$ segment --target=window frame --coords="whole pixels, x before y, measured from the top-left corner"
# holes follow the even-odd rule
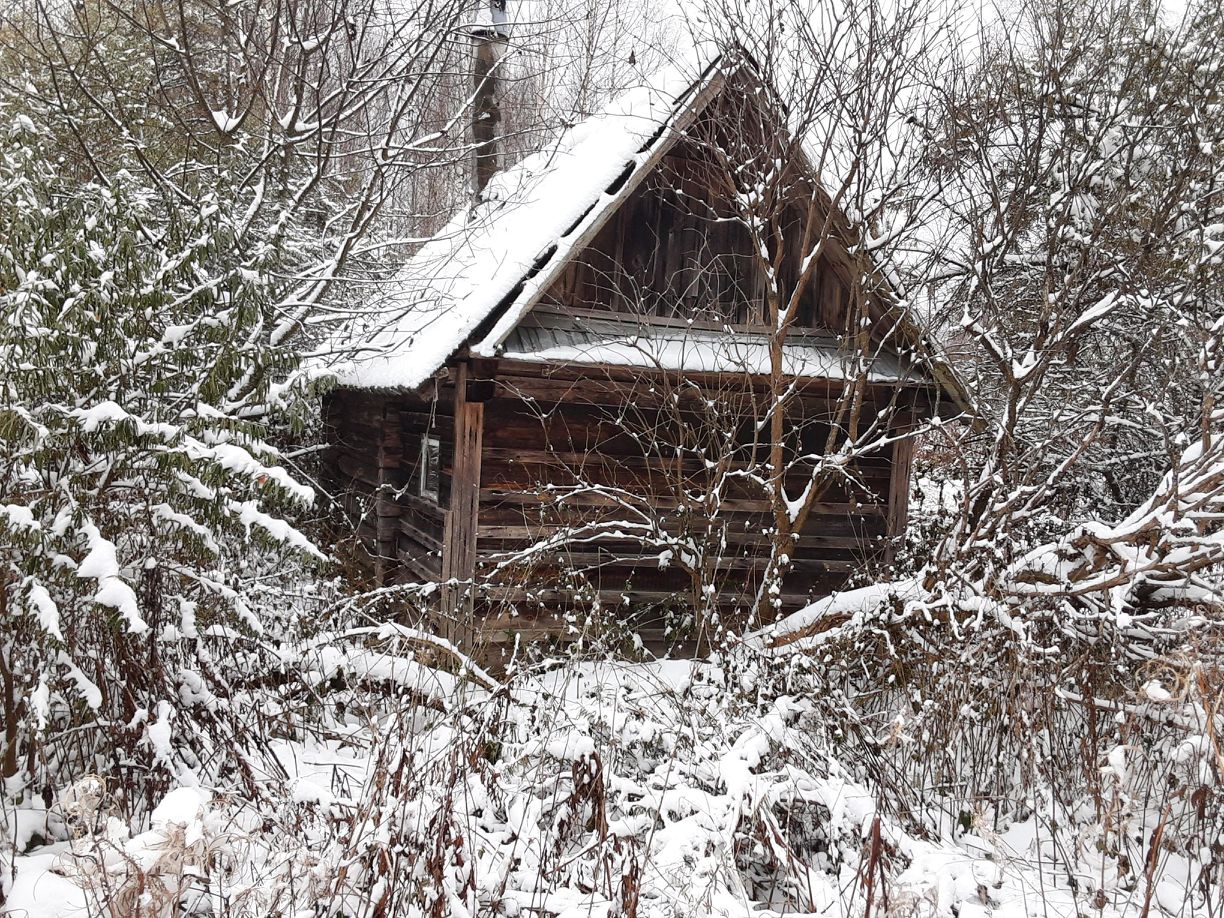
[[[418,459],[417,492],[419,497],[440,504],[441,482],[441,441],[435,434],[423,433],[421,439],[420,451]],[[431,477],[434,485],[430,486]]]

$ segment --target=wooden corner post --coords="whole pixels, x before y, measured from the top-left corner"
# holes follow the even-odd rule
[[[403,459],[403,446],[398,415],[390,399],[383,399],[379,408],[379,434],[377,454],[377,486],[375,494],[375,581],[380,588],[394,582],[398,567],[397,548],[400,508],[395,495],[401,483],[398,478]]]
[[[472,634],[475,585],[475,571],[484,407],[483,402],[468,400],[469,367],[465,361],[458,365],[454,401],[454,441],[449,509],[446,513],[443,540],[443,578],[445,582],[442,603],[448,637],[457,642],[465,642]]]
[[[891,431],[892,435],[904,437],[892,445],[892,457],[889,488],[887,526],[888,547],[886,551],[886,560],[891,563],[900,539],[904,536],[908,520],[909,497],[914,449],[913,432],[916,426],[915,414],[912,406],[907,405],[899,408],[898,417],[894,418]]]

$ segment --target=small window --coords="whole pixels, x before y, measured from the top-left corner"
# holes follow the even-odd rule
[[[440,479],[440,442],[438,438],[430,435],[423,435],[421,443],[421,450],[419,466],[418,489],[419,495],[435,502],[439,501]]]

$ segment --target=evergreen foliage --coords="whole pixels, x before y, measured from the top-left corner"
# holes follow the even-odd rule
[[[321,556],[317,548],[285,518],[313,501],[313,492],[286,472],[266,438],[269,412],[292,408],[299,378],[291,351],[266,342],[272,249],[251,260],[239,250],[232,213],[217,195],[203,188],[195,201],[162,195],[132,172],[116,171],[104,185],[63,173],[45,113],[9,98],[0,103],[0,362],[6,369],[0,388],[0,580],[4,619],[0,649],[6,683],[5,778],[91,766],[90,739],[63,741],[67,729],[87,724],[103,752],[124,769],[161,764],[182,780],[196,763],[197,724],[176,726],[184,747],[169,742],[169,716],[215,724],[225,688],[217,665],[204,646],[206,634],[260,635],[266,627],[247,595],[252,575],[278,555]]]

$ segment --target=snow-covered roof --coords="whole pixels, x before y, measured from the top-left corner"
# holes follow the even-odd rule
[[[683,131],[717,95],[739,58],[718,56],[703,68],[688,63],[667,68],[612,101],[603,111],[571,127],[546,148],[492,177],[479,204],[460,211],[406,263],[376,301],[332,339],[327,351],[346,355],[344,364],[332,367],[340,386],[369,389],[416,389],[464,347],[479,358],[501,356],[510,336],[576,252],[584,248],[608,216],[635,189]],[[973,414],[968,395],[934,345],[903,308],[895,327],[923,355],[930,377],[909,363],[890,371],[878,357],[872,371],[882,381],[937,383],[963,411]],[[637,366],[649,361],[641,348],[606,342],[519,350],[517,357],[551,361],[598,362]],[[728,365],[726,346],[707,342],[694,350],[694,339],[683,346],[656,336],[653,366],[679,370]],[[841,379],[844,357],[827,348],[821,357],[807,351],[790,355],[801,374]],[[731,368],[742,372],[746,353]]]
[[[593,364],[697,373],[725,373],[763,375],[770,373],[769,339],[762,333],[730,334],[714,329],[683,326],[670,327],[624,320],[577,318],[534,312],[531,319],[519,325],[503,343],[500,353],[505,359],[578,365]],[[791,333],[782,348],[783,373],[793,377],[839,380],[856,377],[863,371],[871,382],[931,384],[932,380],[919,366],[903,367],[897,356],[881,352],[864,367],[832,337]]]
[[[333,340],[331,349],[356,355],[337,371],[339,384],[362,388],[417,388],[467,342],[475,354],[490,356],[534,301],[546,272],[536,272],[544,263],[563,262],[591,221],[641,172],[666,143],[673,118],[705,83],[718,77],[716,64],[699,74],[671,67],[616,99],[605,110],[567,130],[554,144],[496,175],[485,189],[484,200],[471,210],[464,209],[412,257],[361,321],[352,323]],[[495,325],[486,331],[480,326],[496,317]]]

